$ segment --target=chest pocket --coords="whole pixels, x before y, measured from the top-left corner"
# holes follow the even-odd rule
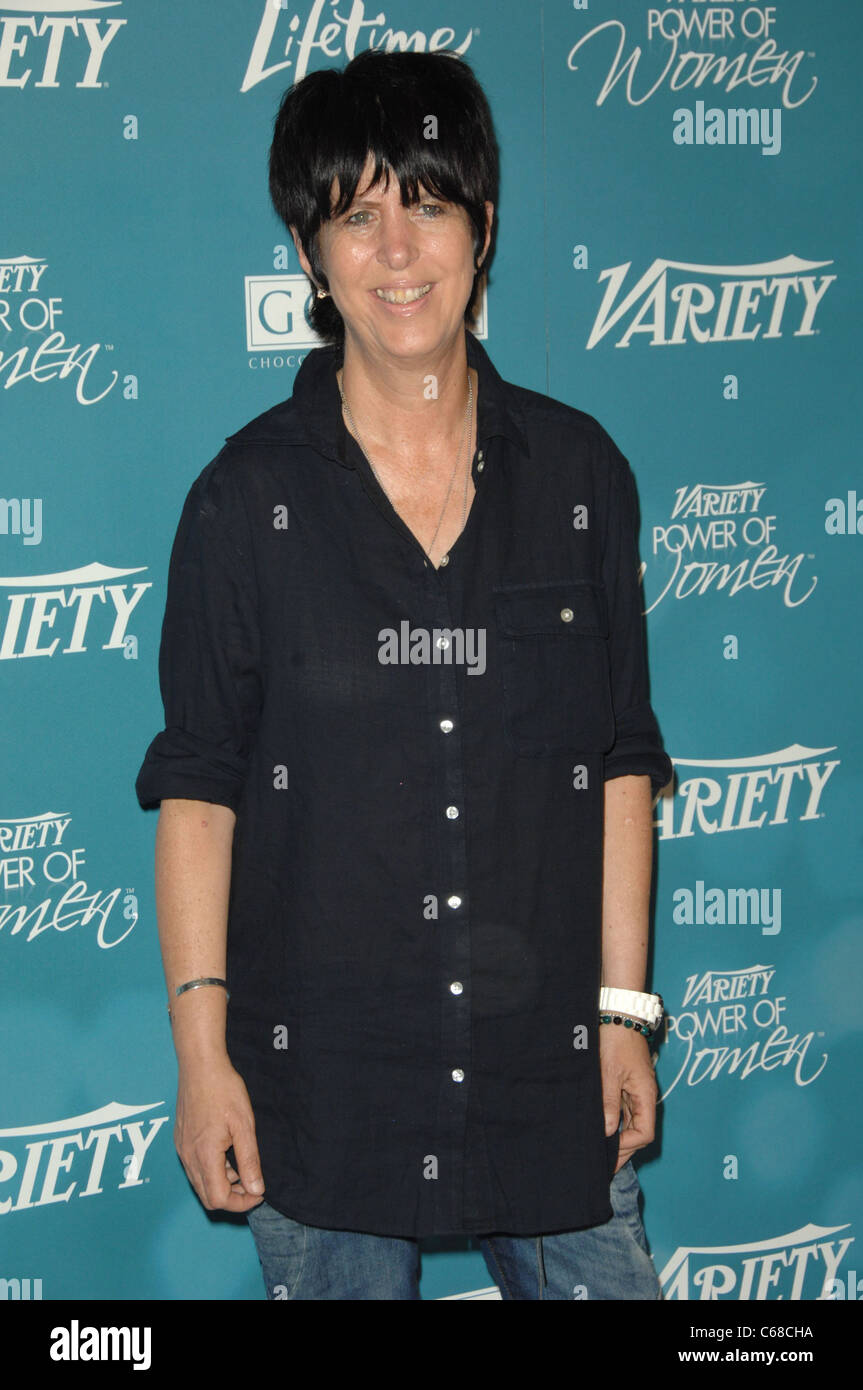
[[[516,753],[536,756],[565,750],[605,753],[615,739],[608,652],[608,611],[604,584],[582,580],[499,587],[493,591],[506,732]]]

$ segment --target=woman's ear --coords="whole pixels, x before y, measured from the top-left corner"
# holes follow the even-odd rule
[[[321,269],[317,274],[303,248],[295,227],[291,225],[289,229],[293,240],[302,269],[316,289],[320,288],[325,278]],[[313,245],[313,250],[318,260],[317,248]]]
[[[303,269],[307,272],[306,265],[302,263],[306,260],[298,234],[295,226],[291,225],[289,229],[292,239]]]
[[[494,214],[494,204],[487,199],[485,203],[486,225],[486,231],[484,241],[480,251],[478,247],[479,264],[484,261],[490,243]]]

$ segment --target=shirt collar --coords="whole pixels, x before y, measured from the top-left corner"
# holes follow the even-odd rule
[[[295,378],[292,401],[295,408],[292,412],[294,427],[291,431],[292,442],[309,442],[321,452],[348,468],[356,467],[351,458],[353,441],[347,430],[342,416],[336,371],[342,365],[343,355],[341,348],[326,346],[309,351]],[[482,447],[491,436],[503,435],[525,454],[529,452],[521,408],[514,399],[511,386],[502,379],[487,353],[473,333],[465,329],[467,363],[476,369],[478,377],[477,443]]]

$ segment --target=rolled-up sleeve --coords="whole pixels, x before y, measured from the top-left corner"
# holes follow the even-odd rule
[[[615,723],[615,742],[604,758],[604,780],[624,775],[649,775],[654,797],[672,779],[673,771],[650,700],[645,627],[639,571],[638,541],[639,515],[635,482],[630,465],[604,431],[600,432],[603,460],[609,474],[607,530],[603,558],[603,578],[608,599],[610,676]]]
[[[142,808],[156,807],[165,798],[195,799],[221,804],[238,811],[262,700],[258,598],[249,526],[237,476],[237,457],[228,447],[204,469],[188,492],[172,548],[159,656],[159,679],[166,725],[148,747],[134,786]]]

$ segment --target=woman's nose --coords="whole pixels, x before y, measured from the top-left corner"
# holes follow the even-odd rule
[[[382,215],[379,227],[378,259],[383,263],[395,267],[402,267],[411,263],[418,253],[417,249],[415,229],[409,215],[409,210],[399,207],[397,212],[388,212]]]

